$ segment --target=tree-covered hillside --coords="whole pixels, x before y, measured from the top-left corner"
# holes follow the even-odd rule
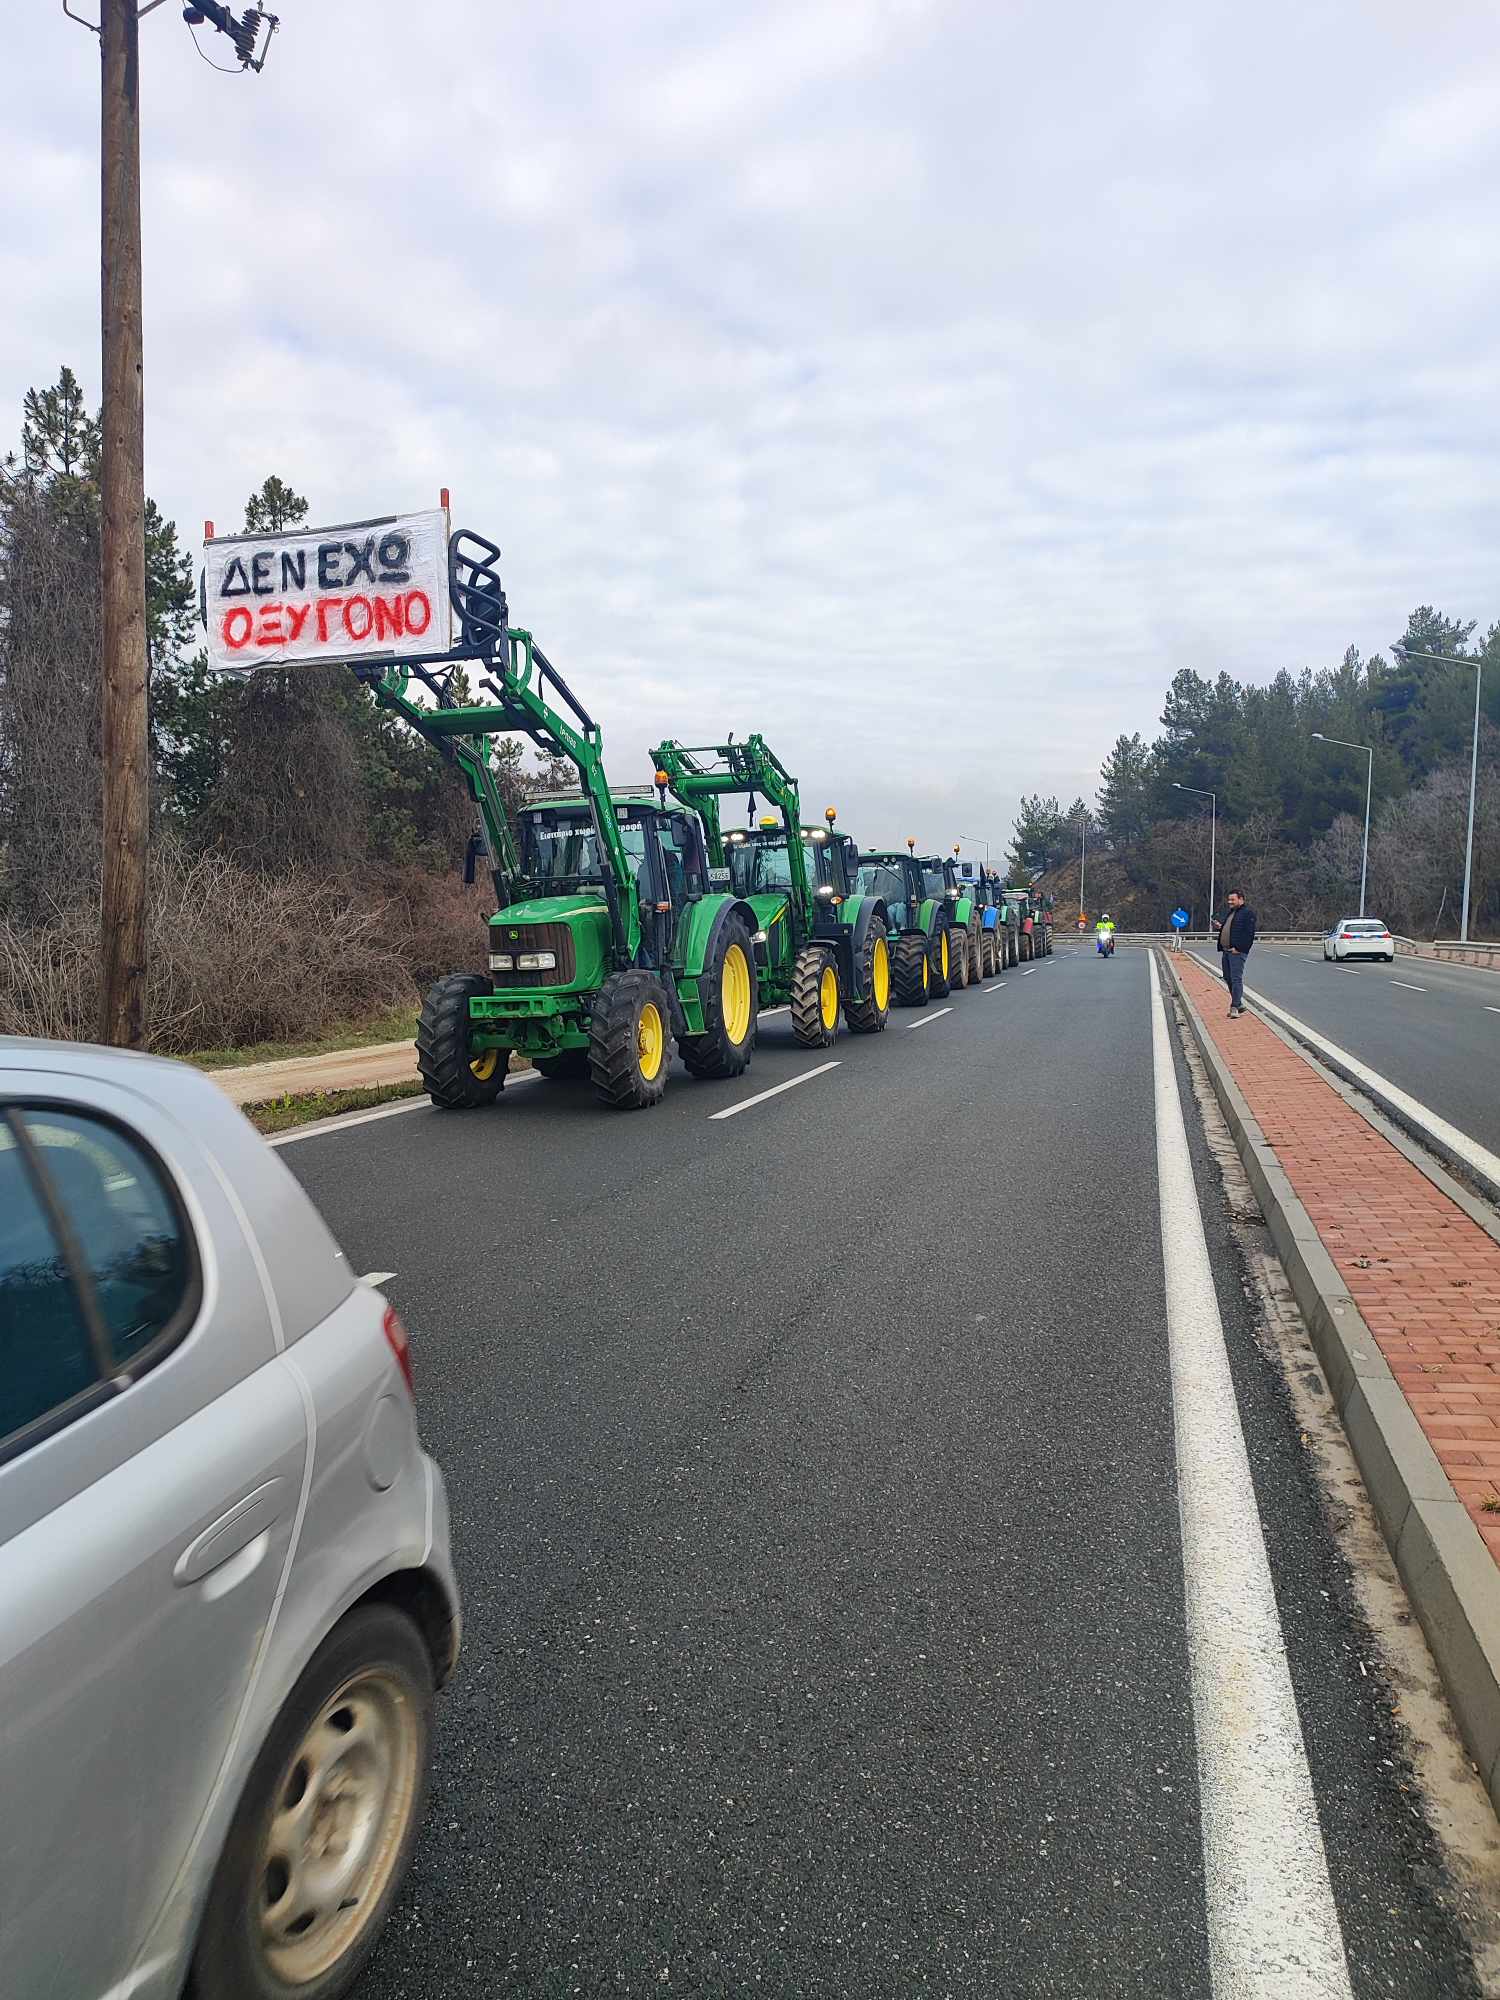
[[[1408,935],[1455,935],[1462,889],[1477,659],[1483,662],[1483,702],[1470,926],[1474,935],[1500,934],[1500,625],[1476,643],[1474,626],[1423,606],[1414,611],[1390,656],[1363,660],[1352,647],[1332,669],[1280,674],[1263,686],[1181,669],[1168,688],[1156,740],[1120,735],[1103,763],[1095,806],[1034,797],[1022,801],[1010,858],[1013,867],[1046,871],[1065,919],[1076,914],[1085,813],[1088,819],[1085,891],[1090,914],[1105,906],[1129,927],[1160,929],[1180,901],[1202,922],[1208,898],[1210,800],[1217,795],[1218,898],[1237,879],[1268,922],[1296,927],[1324,925],[1357,906],[1368,761],[1362,750],[1316,739],[1317,734],[1372,748],[1373,794],[1368,897],[1370,907]]]

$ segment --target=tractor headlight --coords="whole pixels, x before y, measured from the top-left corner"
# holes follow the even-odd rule
[[[819,884],[815,891],[815,895],[821,899],[830,899],[834,896],[834,891],[831,885],[823,884]]]
[[[557,961],[555,951],[537,951],[519,954],[516,964],[516,969],[522,971],[532,971],[551,970],[556,968]]]
[[[758,945],[763,945],[767,943],[768,939],[768,932],[761,930],[754,933],[752,937],[752,943]]]
[[[489,960],[489,967],[492,972],[509,972],[514,970],[514,958],[512,954],[506,953],[491,953]]]

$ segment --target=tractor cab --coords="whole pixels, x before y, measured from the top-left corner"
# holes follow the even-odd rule
[[[704,893],[708,880],[708,866],[701,828],[695,816],[676,808],[663,808],[650,793],[610,792],[611,803],[630,872],[644,899],[669,902],[674,911]],[[533,896],[574,895],[597,886],[602,894],[604,875],[590,804],[578,797],[552,796],[524,808],[518,816],[521,873],[526,891]]]
[[[866,852],[858,857],[854,891],[863,896],[879,899],[885,903],[890,931],[894,933],[919,928],[921,907],[926,894],[922,868],[909,853],[900,851]]]

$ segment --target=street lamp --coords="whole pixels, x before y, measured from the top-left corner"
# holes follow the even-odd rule
[[[1367,756],[1367,790],[1362,859],[1359,916],[1364,918],[1366,910],[1366,887],[1373,766],[1373,747],[1330,737],[1321,732],[1312,732],[1312,739],[1364,751]]]
[[[1396,645],[1392,650],[1403,659],[1420,658],[1442,664],[1469,664],[1476,668],[1476,689],[1471,761],[1471,772],[1462,909],[1461,939],[1466,945],[1469,941],[1470,890],[1477,776],[1477,761],[1481,720],[1482,657],[1466,659],[1458,656],[1440,655]]]
[[[958,838],[983,846],[985,853],[985,866],[988,867],[988,860],[990,848],[990,843],[980,837],[968,836],[960,834]]]
[[[1184,785],[1174,780],[1171,788],[1178,789],[1200,796],[1208,797],[1211,802],[1211,854],[1208,926],[1212,926],[1215,896],[1216,854],[1216,793]]]

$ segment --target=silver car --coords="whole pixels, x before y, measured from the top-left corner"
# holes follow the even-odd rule
[[[355,1279],[316,1211],[283,1165],[210,1080],[179,1064],[102,1049],[0,1039],[0,1985],[10,2000],[177,2000],[326,2000],[351,1986],[374,1945],[411,1855],[425,1795],[433,1695],[456,1659],[460,1625],[443,1480],[418,1443],[406,1332],[384,1298]]]

